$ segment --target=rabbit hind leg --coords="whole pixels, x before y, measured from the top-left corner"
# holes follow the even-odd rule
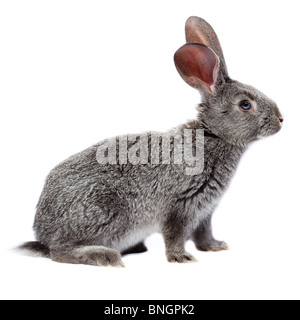
[[[106,247],[98,246],[77,246],[75,247],[50,247],[50,256],[53,261],[61,263],[78,264],[90,265],[95,266],[104,266],[121,267],[125,267],[121,259],[121,254],[117,251]]]

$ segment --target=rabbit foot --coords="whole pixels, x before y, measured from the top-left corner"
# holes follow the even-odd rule
[[[120,267],[125,267],[124,263],[122,262],[120,253],[118,251],[112,250],[110,250],[103,253],[101,251],[92,253],[89,257],[89,259],[93,262],[95,262],[94,266],[101,266]]]
[[[83,247],[78,247],[66,249],[58,249],[60,248],[50,249],[51,259],[56,262],[62,263],[79,264],[98,266],[124,267],[125,267],[121,259],[121,254],[117,251],[109,248],[97,246],[81,246]]]
[[[209,252],[209,251],[216,252],[222,251],[229,250],[229,247],[226,242],[222,241],[212,240],[209,242],[198,244],[196,244],[197,249],[200,251]]]
[[[167,253],[167,256],[168,262],[173,263],[188,263],[197,262],[197,260],[190,254],[186,252],[181,253],[173,252],[171,253]]]

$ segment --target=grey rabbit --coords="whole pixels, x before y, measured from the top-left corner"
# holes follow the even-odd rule
[[[174,135],[170,140],[170,153],[174,158],[175,150],[175,135],[183,137],[186,130],[192,130],[193,154],[196,150],[196,131],[200,130],[203,134],[204,157],[202,171],[197,174],[186,174],[186,169],[191,166],[187,163],[162,163],[162,151],[159,155],[159,163],[140,162],[135,164],[120,160],[121,141],[127,141],[128,147],[135,147],[137,157],[141,139],[131,135],[107,140],[71,157],[57,166],[49,175],[39,201],[35,218],[34,229],[37,241],[26,243],[20,247],[41,256],[48,257],[57,262],[101,266],[123,267],[122,254],[148,251],[143,241],[154,232],[162,233],[166,248],[166,254],[168,262],[186,263],[196,261],[194,257],[185,250],[185,242],[191,238],[200,251],[219,251],[229,249],[225,242],[215,240],[212,233],[211,219],[214,211],[233,177],[240,159],[250,143],[261,138],[275,134],[281,129],[283,118],[276,104],[262,93],[252,87],[233,80],[229,77],[222,49],[213,28],[203,19],[191,16],[186,22],[186,44],[175,53],[175,65],[182,78],[191,86],[201,92],[202,102],[199,106],[197,119],[164,133],[146,133],[147,147],[145,151],[149,160],[154,144],[162,149],[163,139]],[[109,145],[116,145],[116,163],[99,163],[99,151],[104,149]]]

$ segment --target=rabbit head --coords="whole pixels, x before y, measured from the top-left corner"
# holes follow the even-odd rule
[[[217,36],[213,29],[207,22],[200,18],[196,17],[190,17],[186,24],[186,32],[187,44],[182,47],[176,52],[174,57],[176,68],[183,79],[191,86],[200,91],[203,101],[199,108],[201,122],[206,130],[230,143],[237,144],[244,144],[266,136],[272,135],[276,133],[281,129],[283,118],[275,102],[270,99],[260,91],[252,87],[233,80],[229,77],[222,49]]]

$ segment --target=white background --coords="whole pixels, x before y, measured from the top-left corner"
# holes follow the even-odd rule
[[[299,125],[300,113],[299,82],[300,26],[298,1],[201,1],[153,1],[78,1],[74,0],[28,1],[2,0],[0,4],[0,73],[1,147],[0,298],[5,299],[299,299],[300,263],[299,156]],[[191,14],[201,16],[212,24],[220,38],[230,74],[233,78],[255,86],[277,102],[285,117],[284,129],[274,137],[258,142],[251,147],[244,157],[234,180],[217,211],[213,221],[215,234],[218,239],[227,241],[232,249],[226,253],[198,253],[192,243],[187,244],[188,250],[197,257],[200,263],[180,265],[166,263],[161,235],[155,235],[147,241],[149,253],[125,257],[126,269],[101,268],[58,264],[46,259],[27,257],[9,250],[20,243],[34,239],[32,229],[35,209],[46,175],[59,162],[105,138],[121,134],[143,132],[147,130],[167,130],[195,116],[195,105],[200,102],[198,93],[186,85],[178,75],[173,63],[173,54],[184,42],[184,23]]]

